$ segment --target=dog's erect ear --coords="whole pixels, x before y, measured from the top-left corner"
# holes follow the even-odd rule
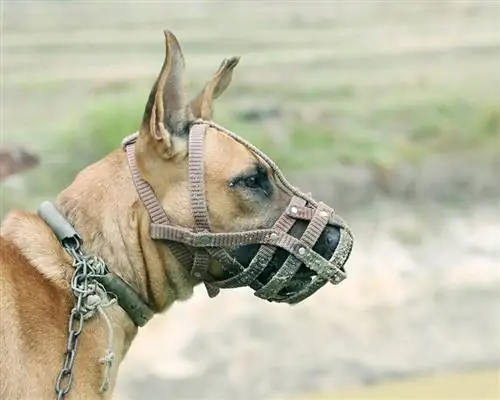
[[[238,57],[232,57],[223,61],[214,75],[211,80],[207,82],[205,86],[198,96],[191,101],[191,109],[195,117],[204,119],[205,120],[212,120],[213,111],[212,102],[217,98],[227,89],[231,81],[234,68],[238,65],[240,58]]]
[[[186,96],[185,67],[184,58],[179,44],[174,34],[164,30],[166,48],[165,59],[158,77],[150,93],[146,107],[140,133],[148,138],[163,158],[170,158],[182,149],[176,148],[175,143],[180,143],[175,137],[187,137],[189,125],[194,119]]]

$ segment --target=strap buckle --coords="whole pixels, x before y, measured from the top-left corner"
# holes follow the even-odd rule
[[[135,133],[129,135],[124,138],[121,142],[121,147],[125,150],[127,146],[128,146],[136,142],[139,135],[139,132],[135,132]]]

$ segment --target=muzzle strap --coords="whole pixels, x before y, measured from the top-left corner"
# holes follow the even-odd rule
[[[191,268],[192,275],[204,282],[210,297],[216,296],[220,288],[230,288],[249,286],[255,290],[256,295],[270,301],[284,301],[291,304],[300,302],[330,281],[334,284],[340,283],[346,276],[342,269],[351,251],[353,243],[353,235],[346,223],[330,208],[290,184],[276,165],[267,155],[245,140],[212,122],[199,120],[191,124],[188,147],[189,155],[188,165],[191,207],[194,223],[194,229],[185,228],[171,225],[152,189],[140,175],[135,162],[135,142],[137,135],[125,141],[124,145],[126,149],[134,183],[151,219],[150,235],[153,240],[163,240],[168,242],[173,254],[181,264]],[[210,127],[224,133],[246,147],[271,170],[278,186],[292,197],[289,205],[271,229],[258,229],[249,231],[217,233],[212,232],[205,192],[204,150],[205,132]],[[339,228],[339,241],[333,253],[332,257],[328,260],[313,250],[322,233],[326,231],[328,224]],[[230,253],[233,249],[247,245],[256,245],[260,246],[247,267],[242,265]],[[310,276],[306,275],[303,289],[294,289],[293,293],[282,294],[282,289],[287,287],[289,282],[295,279],[302,280],[298,273],[302,263],[317,274]],[[209,274],[210,260],[217,260],[232,276],[221,280]],[[302,237],[296,238],[289,233],[297,220],[309,221]],[[275,271],[274,258],[278,249],[284,249],[288,254],[284,262]],[[273,275],[264,274],[267,270]]]
[[[315,209],[306,207],[297,206],[293,211],[290,205],[285,212],[286,214],[294,217],[294,218],[306,221],[311,221],[315,213]],[[345,221],[338,215],[332,209],[332,211],[329,217],[328,224],[347,230],[352,234]]]
[[[189,183],[191,203],[192,213],[197,231],[210,231],[210,224],[206,200],[205,189],[204,156],[204,142],[206,126],[197,124],[191,128],[189,139],[189,164],[188,168],[189,172]]]
[[[133,182],[137,192],[147,212],[152,223],[164,226],[169,226],[170,222],[154,191],[148,182],[141,176],[136,160],[135,150],[138,132],[125,138],[122,142],[122,146],[125,150],[127,155],[127,159]],[[173,255],[181,265],[185,266],[198,265],[205,263],[199,256],[197,262],[195,257],[180,243],[176,241],[170,241],[169,247]],[[209,297],[214,297],[219,293],[219,289],[205,285],[208,293]]]
[[[183,228],[163,225],[154,223],[150,225],[150,235],[152,239],[155,239],[179,242],[188,246],[200,248],[215,247],[233,247],[247,244],[262,243],[270,235],[277,231],[274,229],[268,229],[254,230],[242,232],[215,233],[209,232],[196,232]]]
[[[292,254],[290,254],[285,261],[283,265],[269,281],[260,289],[255,292],[255,296],[262,298],[269,298],[277,294],[282,289],[285,287],[289,279],[297,273],[302,261]],[[328,224],[329,216],[332,212],[325,204],[319,203],[312,219],[300,239],[305,247],[300,248],[297,252],[311,250]],[[298,208],[294,205],[294,211]]]
[[[195,224],[195,231],[200,232],[209,232],[211,227],[208,212],[206,200],[205,189],[204,152],[204,145],[206,126],[197,124],[192,126],[189,136],[188,152],[189,156],[189,163],[188,167],[189,175],[190,195],[192,212]],[[191,274],[195,277],[203,280],[210,297],[215,296],[220,290],[210,284],[210,275],[208,271],[210,264],[210,257],[208,253],[205,249],[197,249],[192,267]]]
[[[217,282],[217,286],[221,288],[235,288],[249,285],[255,282],[256,286],[260,286],[256,280],[261,273],[266,269],[278,247],[262,244],[247,268],[243,267],[240,263],[234,262],[232,263],[234,267],[238,268],[239,272],[233,277]],[[280,232],[288,232],[296,221],[285,214],[282,214],[278,219],[274,225],[274,230]],[[289,206],[296,207],[302,206],[306,204],[306,200],[303,199],[296,196],[293,196]],[[222,256],[221,252],[212,255],[216,258]],[[230,261],[228,259],[219,259],[222,263]],[[269,236],[277,234],[273,232],[269,234]]]
[[[135,144],[138,135],[134,134],[126,138],[122,143],[124,146],[126,151],[128,163],[132,178],[138,195],[147,211],[150,218],[153,223],[164,224],[168,224],[169,220],[154,191],[147,181],[143,179],[137,166],[135,152]]]

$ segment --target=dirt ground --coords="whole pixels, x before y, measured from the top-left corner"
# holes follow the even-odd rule
[[[327,287],[299,306],[264,304],[247,290],[227,291],[211,301],[199,287],[190,301],[175,306],[142,329],[121,369],[115,399],[238,400],[272,399],[300,395],[309,400],[310,393],[335,393],[344,389],[411,376],[488,368],[495,371],[500,365],[500,178],[500,154],[493,152],[486,157],[480,153],[429,159],[412,170],[398,169],[390,188],[380,189],[373,171],[364,166],[331,166],[292,173],[300,187],[333,204],[347,218],[356,235],[355,249],[347,266],[349,277],[340,287]],[[376,105],[390,108],[408,101],[424,103],[436,95],[462,93],[472,97],[497,99],[500,80],[500,3],[493,1],[334,1],[330,2],[228,1],[152,2],[116,2],[44,1],[2,1],[2,141],[19,141],[42,155],[42,163],[58,163],[58,154],[49,153],[46,145],[88,102],[104,93],[122,93],[131,89],[146,94],[162,59],[161,29],[171,28],[183,43],[193,85],[199,85],[225,57],[241,53],[243,62],[233,89],[236,94],[220,101],[220,108],[235,112],[256,103],[274,104],[278,96],[282,105],[308,114],[326,109],[339,89],[359,94],[336,111],[363,115],[363,111]],[[24,186],[22,176],[5,183],[1,190],[5,192]],[[476,394],[478,400],[499,392],[498,386]],[[418,74],[424,77],[430,89],[420,90]],[[29,193],[32,200],[38,202],[38,193]]]
[[[270,399],[279,396],[317,392],[335,393],[336,389],[363,385],[410,376],[497,366],[500,362],[500,322],[498,318],[500,273],[500,223],[498,207],[465,212],[460,211],[426,210],[424,214],[393,204],[370,210],[371,218],[367,220],[364,215],[348,216],[357,234],[357,242],[348,266],[349,278],[342,286],[325,288],[314,297],[295,307],[264,304],[245,290],[224,292],[219,298],[209,301],[202,290],[197,291],[193,300],[175,306],[167,315],[157,317],[139,336],[122,368],[117,399],[139,399],[145,392],[151,400],[168,397],[180,399]],[[485,387],[483,393],[477,393],[478,400],[499,391]]]

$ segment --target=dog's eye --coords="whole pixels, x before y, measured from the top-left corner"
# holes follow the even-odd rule
[[[257,175],[253,175],[244,179],[243,184],[247,187],[253,189],[255,189],[261,187],[261,181]]]
[[[256,168],[256,172],[246,175],[239,176],[232,180],[229,184],[230,187],[235,188],[249,189],[256,193],[265,195],[266,197],[271,195],[272,189],[271,184],[268,177],[267,170],[263,167],[259,166]]]

